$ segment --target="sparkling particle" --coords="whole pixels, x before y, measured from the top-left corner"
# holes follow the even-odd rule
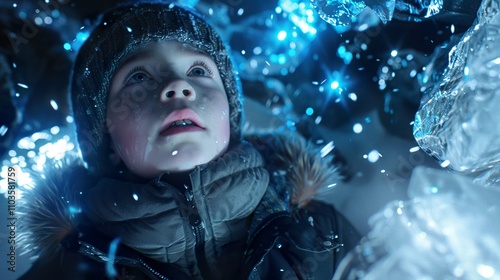
[[[74,119],[72,116],[67,116],[66,118],[66,122],[71,123],[73,123]]]
[[[133,195],[133,199],[136,201],[138,201],[138,195],[134,193]]]
[[[445,168],[450,165],[451,162],[448,160],[443,161],[440,165],[441,167]]]
[[[418,146],[414,146],[416,147],[413,147],[409,149],[409,152],[413,153],[419,151],[420,149],[420,147]]]
[[[439,189],[437,186],[432,186],[430,189],[431,193],[438,193]]]
[[[384,170],[383,168],[380,172],[383,174],[386,172],[385,168]]]
[[[328,143],[321,149],[320,154],[321,157],[324,157],[333,150],[335,146],[333,141],[331,141]]]
[[[172,153],[172,156],[174,156],[178,154],[178,150],[174,150]]]
[[[314,114],[314,109],[310,107],[306,109],[306,113],[309,117],[310,116]]]
[[[455,33],[455,27],[453,23],[450,28],[452,34]]]
[[[483,264],[479,264],[476,269],[479,275],[480,274],[482,277],[487,278],[492,278],[494,275],[495,277],[495,269],[491,266]]]
[[[278,40],[283,41],[287,36],[287,32],[283,30],[279,32],[277,36]]]
[[[361,133],[363,130],[363,126],[359,123],[357,123],[353,125],[353,131],[357,134]]]
[[[370,151],[367,158],[369,162],[374,163],[378,161],[381,156],[381,155],[377,150],[373,150],[371,151]]]
[[[391,55],[392,57],[396,57],[398,53],[397,50],[393,50],[392,52],[391,50]]]
[[[53,109],[57,111],[58,109],[58,105],[56,101],[52,100],[51,99],[50,103]]]
[[[352,101],[357,101],[357,95],[354,93],[349,93],[348,96]]]
[[[243,15],[244,11],[244,9],[242,8],[240,8],[237,13],[239,17],[240,16]]]
[[[17,83],[17,85],[23,88],[27,89],[29,87],[25,84],[21,83]]]
[[[63,46],[65,50],[70,51],[71,49],[71,44],[67,43],[66,42]]]
[[[55,126],[50,129],[51,134],[55,135],[59,133],[60,132],[60,128],[57,126]]]
[[[319,116],[317,117],[316,117],[315,121],[314,121],[316,125],[320,124],[322,120],[322,118],[323,117]]]
[[[132,29],[130,27],[126,27],[126,28],[128,32],[132,32]]]
[[[337,89],[339,86],[339,82],[337,81],[333,81],[330,86],[332,90],[333,89]]]
[[[35,20],[34,19],[36,25],[40,25],[44,23],[43,22],[42,18],[38,17],[36,17]]]
[[[4,136],[7,132],[9,128],[7,126],[3,125],[0,127],[0,136]]]

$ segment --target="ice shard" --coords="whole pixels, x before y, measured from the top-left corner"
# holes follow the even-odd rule
[[[499,0],[485,0],[480,7],[475,24],[466,32],[460,41],[450,52],[448,66],[443,75],[442,80],[424,94],[420,107],[416,115],[414,126],[414,136],[421,148],[435,158],[445,166],[460,172],[480,174],[484,185],[498,185],[500,174],[500,42],[500,29]]]

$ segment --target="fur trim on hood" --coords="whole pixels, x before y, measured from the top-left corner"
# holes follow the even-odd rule
[[[286,170],[286,180],[290,193],[290,204],[302,208],[306,206],[309,201],[316,198],[325,192],[333,190],[337,183],[343,179],[339,171],[339,167],[333,164],[333,157],[329,156],[321,157],[320,151],[317,146],[295,133],[283,133],[281,134],[260,134],[250,135],[244,139],[252,143],[262,154],[269,165],[279,169]]]
[[[83,166],[82,162],[72,157],[55,162],[47,162],[45,166],[45,173],[40,173],[32,172],[31,174],[33,184],[21,186],[22,196],[17,213],[19,216],[19,238],[18,242],[21,244],[22,254],[29,253],[36,257],[46,253],[55,253],[61,248],[60,243],[76,229],[78,215],[81,211],[81,196],[84,190],[84,184],[83,179],[88,178],[87,171]]]
[[[34,175],[33,186],[25,187],[23,191],[23,203],[19,207],[20,237],[19,241],[25,253],[29,252],[37,257],[46,253],[50,254],[56,252],[62,248],[61,244],[68,235],[75,233],[81,206],[81,195],[85,190],[85,186],[91,186],[96,182],[90,182],[91,178],[83,167],[80,161],[66,160],[46,169],[44,174]],[[289,204],[302,209],[309,201],[329,191],[333,190],[336,183],[342,180],[337,167],[333,165],[331,157],[321,157],[319,149],[297,134],[291,133],[278,134],[258,134],[250,135],[244,138],[250,142],[261,152],[267,163],[270,172],[282,170],[287,171],[285,177],[286,186],[291,194]]]

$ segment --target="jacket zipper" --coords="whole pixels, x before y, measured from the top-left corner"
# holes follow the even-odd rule
[[[184,194],[189,208],[188,211],[188,217],[195,239],[195,253],[198,266],[202,275],[204,279],[211,279],[210,269],[206,258],[205,249],[205,227],[202,221],[198,211],[194,202],[194,197],[192,189],[190,185],[184,185]]]

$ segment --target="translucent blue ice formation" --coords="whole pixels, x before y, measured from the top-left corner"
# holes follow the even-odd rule
[[[498,190],[474,185],[471,178],[441,169],[435,169],[419,166],[413,170],[408,191],[409,201],[394,201],[370,218],[369,222],[372,229],[356,248],[342,261],[333,280],[376,279],[394,280],[407,279],[460,279],[465,280],[488,279],[500,279],[500,239],[498,235],[500,228],[498,222],[500,194]]]
[[[498,48],[500,40],[500,0],[485,0],[478,12],[478,17],[475,24],[464,35],[460,41],[450,52],[450,60],[448,66],[439,82],[425,94],[415,118],[414,129],[414,136],[421,148],[439,161],[443,167],[466,173],[473,174],[485,184],[491,186],[499,184],[500,168],[500,48]]]
[[[371,9],[380,19],[384,23],[386,23],[394,18],[402,20],[420,21],[421,19],[428,18],[439,13],[442,9],[444,0],[368,0],[364,1],[356,0],[310,0],[322,19],[335,26],[348,26],[355,21],[357,16],[366,9]],[[359,23],[361,26],[363,23]]]

